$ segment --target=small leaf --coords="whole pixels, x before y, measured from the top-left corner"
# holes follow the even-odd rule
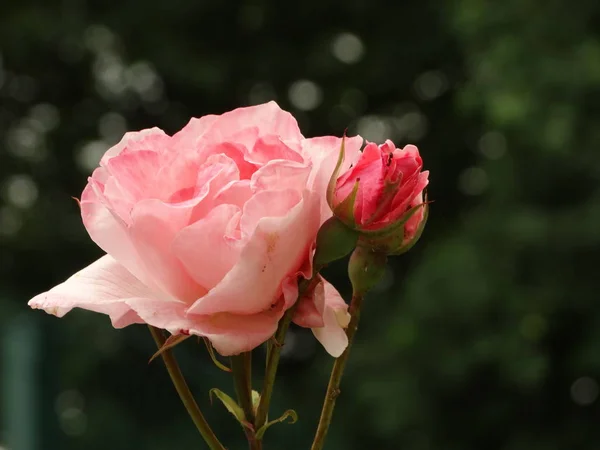
[[[148,363],[150,364],[155,358],[161,355],[166,351],[174,347],[185,340],[191,336],[188,334],[180,334],[176,335],[170,335],[162,346],[150,359]]]
[[[252,390],[251,396],[253,409],[255,414],[256,414],[258,406],[259,406],[261,396],[260,393],[254,390]]]
[[[256,433],[256,438],[260,440],[263,436],[267,429],[274,424],[282,422],[289,418],[288,424],[292,424],[297,423],[298,417],[297,413],[293,410],[288,410],[283,413],[281,417],[272,421],[268,422],[259,429]]]
[[[209,396],[212,404],[212,395],[214,394],[222,403],[227,409],[238,421],[238,422],[244,426],[248,426],[243,409],[229,396],[222,391],[216,388],[214,388],[209,391]]]
[[[226,372],[231,372],[232,370],[218,360],[211,343],[209,339],[205,337],[203,337],[203,339],[207,348],[209,354],[214,364],[220,369]]]

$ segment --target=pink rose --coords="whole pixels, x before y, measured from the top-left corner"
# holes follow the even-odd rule
[[[413,211],[398,235],[398,230],[384,238],[371,239],[366,237],[371,232],[375,233],[387,229],[406,218],[406,214],[413,208],[423,204],[423,191],[428,183],[429,171],[422,171],[423,163],[416,146],[408,145],[401,149],[396,148],[390,140],[379,146],[368,142],[357,163],[339,177],[334,190],[333,203],[334,209],[352,194],[356,195],[351,217],[343,217],[343,208],[338,217],[353,228],[365,232],[361,239],[380,244],[388,250],[397,250],[413,241],[420,231],[426,212],[426,207],[419,208]]]
[[[293,116],[272,103],[237,109],[219,116],[211,115],[192,120],[180,131],[171,137],[156,128],[126,134],[120,142],[105,153],[83,192],[80,204],[84,224],[90,236],[107,254],[63,283],[31,300],[28,305],[61,317],[75,307],[108,314],[115,329],[134,323],[145,323],[165,329],[174,334],[187,333],[208,337],[222,355],[236,354],[256,347],[272,336],[283,313],[296,302],[298,276],[310,277],[315,238],[321,224],[331,216],[325,200],[326,187],[338,156],[341,139],[333,137],[304,139]],[[316,336],[331,354],[339,356],[347,344],[342,328],[346,325],[347,308],[333,287],[323,280],[309,297],[303,299],[294,321],[313,328]],[[347,139],[348,165],[358,159],[362,138]]]

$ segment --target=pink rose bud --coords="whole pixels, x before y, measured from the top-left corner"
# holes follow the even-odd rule
[[[368,143],[356,164],[340,176],[334,173],[335,183],[330,182],[328,199],[335,216],[345,224],[361,233],[360,241],[372,248],[387,254],[397,254],[405,252],[416,242],[423,228],[427,215],[427,205],[423,197],[424,190],[428,183],[429,171],[422,171],[423,163],[416,146],[408,145],[400,150],[389,140],[379,146],[373,143]]]

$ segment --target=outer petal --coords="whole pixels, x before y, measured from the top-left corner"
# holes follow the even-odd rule
[[[341,203],[351,192],[357,180],[360,180],[355,208],[355,218],[357,223],[361,224],[368,220],[377,208],[379,199],[383,190],[384,184],[384,168],[380,148],[375,144],[369,143],[365,148],[358,162],[354,167],[339,178],[336,191],[336,203]]]
[[[100,162],[101,166],[105,167],[110,159],[126,151],[149,150],[164,148],[168,145],[170,138],[164,131],[155,127],[154,128],[146,129],[136,132],[129,132],[124,135],[121,141],[107,151],[102,158]]]
[[[144,262],[140,257],[128,234],[128,225],[118,216],[105,205],[103,200],[90,182],[83,192],[80,204],[83,223],[93,241],[103,250],[115,259],[144,284],[152,289],[157,288],[156,284],[146,272]]]
[[[258,221],[255,230],[242,252],[239,261],[218,285],[191,307],[189,312],[195,314],[212,314],[222,312],[242,314],[252,314],[267,310],[278,298],[282,292],[282,282],[291,274],[295,274],[309,256],[319,224],[319,199],[306,191],[303,199],[282,217],[264,217]]]
[[[309,291],[298,300],[298,305],[294,313],[293,322],[302,327],[309,328],[323,327],[325,325],[324,321],[325,301],[324,282],[319,282],[310,293]]]
[[[142,319],[132,312],[130,307],[126,303],[128,299],[141,299],[157,301],[157,295],[145,286],[112,257],[105,255],[64,282],[58,285],[47,292],[38,295],[28,302],[30,307],[42,309],[51,314],[61,317],[75,307],[81,308],[109,315],[115,328],[120,328],[133,323],[143,323]]]
[[[303,138],[300,132],[297,122],[291,114],[281,109],[276,102],[271,101],[265,104],[237,109],[223,114],[211,125],[209,129],[203,137],[207,141],[224,141],[245,128],[256,127],[259,131],[259,136],[275,135],[280,137],[285,140],[299,140]]]
[[[195,152],[199,143],[205,134],[219,117],[216,115],[207,115],[200,118],[192,118],[180,131],[173,135],[171,142],[172,148],[182,152]]]
[[[283,314],[283,302],[279,303],[276,307],[260,313],[248,315],[242,315],[223,313],[208,316],[186,314],[186,304],[179,302],[169,302],[141,299],[132,299],[127,303],[148,324],[165,329],[174,334],[186,333],[208,337],[217,351],[224,356],[232,355],[251,350],[269,339],[276,331],[278,322]]]
[[[323,279],[325,302],[323,317],[324,326],[312,328],[313,333],[329,354],[335,357],[339,357],[347,347],[348,341],[345,330],[349,323],[350,319],[350,315],[348,312],[348,307],[335,288]]]

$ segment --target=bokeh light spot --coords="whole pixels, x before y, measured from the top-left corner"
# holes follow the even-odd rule
[[[585,406],[593,404],[598,397],[599,391],[598,383],[590,377],[585,376],[577,379],[572,385],[570,390],[572,400],[577,404],[581,406]]]
[[[315,83],[309,80],[298,80],[290,86],[288,94],[290,102],[298,109],[304,111],[309,111],[318,107],[322,100],[322,92],[320,87]]]
[[[346,64],[353,64],[358,62],[363,57],[364,51],[364,45],[361,39],[353,33],[346,32],[340,34],[335,37],[332,43],[332,52],[335,57]]]

